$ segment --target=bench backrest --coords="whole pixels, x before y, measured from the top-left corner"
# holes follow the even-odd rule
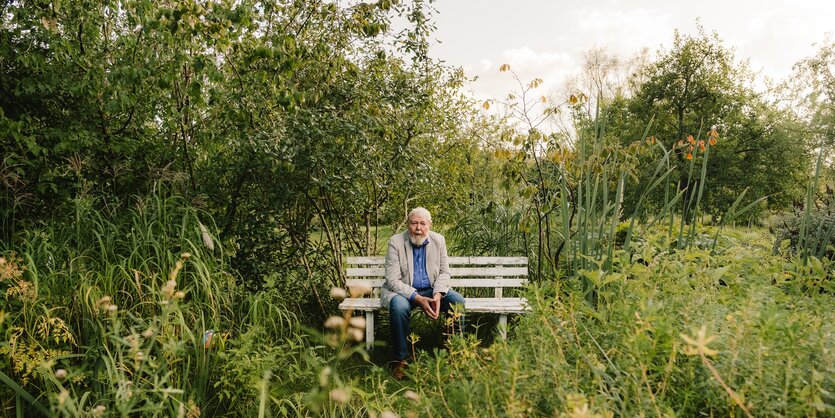
[[[502,288],[523,287],[527,282],[528,269],[526,257],[448,257],[451,275],[450,284],[453,288],[460,287],[495,288],[495,298],[502,298]],[[379,295],[379,288],[384,284],[385,264],[385,257],[348,257],[346,273],[347,277],[346,285],[350,287],[361,286],[374,289],[373,295]]]

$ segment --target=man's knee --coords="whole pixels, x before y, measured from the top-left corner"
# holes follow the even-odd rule
[[[389,308],[391,312],[391,315],[398,315],[409,314],[411,310],[411,306],[410,302],[406,298],[401,295],[396,295],[391,299]]]
[[[453,290],[450,290],[446,295],[444,298],[450,305],[453,305],[458,304],[463,305],[465,304],[465,300],[463,296],[457,292]]]

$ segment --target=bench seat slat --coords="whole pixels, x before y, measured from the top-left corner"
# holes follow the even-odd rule
[[[527,267],[450,267],[450,273],[452,277],[506,277],[527,276],[528,271]],[[346,269],[346,275],[349,277],[364,277],[385,276],[385,267],[351,267]]]
[[[530,309],[525,298],[465,298],[465,307],[467,312],[494,313],[522,313]],[[345,310],[352,309],[356,311],[371,311],[381,309],[380,298],[346,298],[339,306],[340,310]]]
[[[488,279],[450,279],[450,286],[453,288],[471,288],[522,287],[527,284],[527,279],[521,278],[512,278]],[[347,279],[346,282],[347,287],[352,287],[361,286],[373,288],[379,288],[383,286],[385,279]]]
[[[526,266],[528,262],[526,257],[448,257],[448,263],[451,265],[517,265]],[[384,265],[384,257],[378,256],[372,257],[347,257],[347,265],[365,265],[372,266],[377,265],[381,266]]]

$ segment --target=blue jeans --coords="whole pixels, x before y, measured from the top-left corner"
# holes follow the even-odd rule
[[[396,361],[403,360],[408,356],[407,342],[407,338],[410,333],[410,314],[412,309],[419,307],[418,303],[412,303],[404,296],[398,294],[393,297],[389,305],[391,334],[393,353]],[[462,295],[450,289],[441,300],[441,313],[445,315],[450,312],[451,305],[456,304],[464,305],[465,301]],[[422,296],[431,298],[434,292],[432,288],[418,290],[418,294]],[[463,330],[463,319],[459,325]]]

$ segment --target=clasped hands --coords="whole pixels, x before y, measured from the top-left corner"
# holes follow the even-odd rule
[[[434,293],[432,298],[422,296],[418,294],[414,300],[428,316],[432,319],[437,319],[440,313],[441,299],[441,293]]]

